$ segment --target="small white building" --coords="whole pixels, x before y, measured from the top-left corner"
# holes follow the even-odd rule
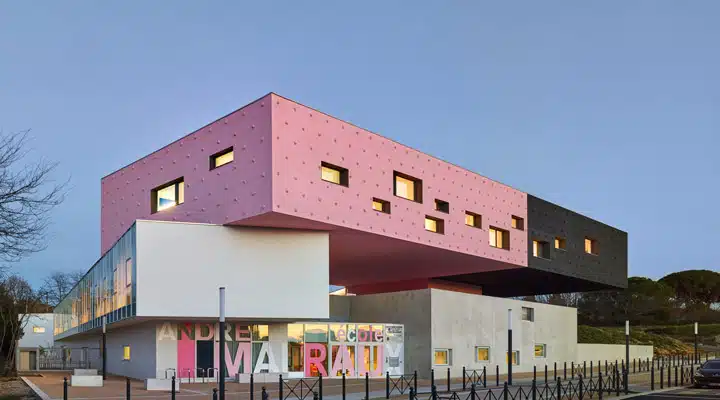
[[[18,371],[39,370],[39,358],[41,349],[48,349],[53,347],[53,313],[43,313],[30,315],[26,324],[24,327],[22,337],[18,340],[18,344],[16,350],[16,366]],[[27,318],[24,314],[19,318]]]

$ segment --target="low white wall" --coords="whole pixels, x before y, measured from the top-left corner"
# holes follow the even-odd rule
[[[580,362],[587,361],[606,361],[625,360],[625,345],[611,344],[587,344],[581,343],[577,345],[578,348],[576,361]],[[653,345],[630,345],[630,359],[640,359],[644,360],[653,358]]]

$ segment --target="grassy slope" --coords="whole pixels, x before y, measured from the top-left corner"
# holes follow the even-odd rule
[[[693,352],[694,329],[692,325],[680,325],[678,326],[664,326],[632,327],[631,336],[631,344],[654,345],[655,355],[663,355]],[[625,344],[624,327],[593,327],[581,325],[578,328],[578,343],[598,343]],[[700,335],[699,342],[706,345],[713,346],[720,346],[720,324],[703,324],[699,330]]]

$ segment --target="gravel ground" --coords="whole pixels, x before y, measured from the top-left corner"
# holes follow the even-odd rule
[[[12,378],[14,379],[0,381],[0,400],[39,400],[39,399],[29,387],[19,378]]]

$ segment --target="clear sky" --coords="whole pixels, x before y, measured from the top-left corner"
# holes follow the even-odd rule
[[[276,1],[272,2],[152,1],[0,1],[0,128],[7,132],[32,128],[34,156],[59,161],[57,179],[71,178],[71,190],[65,202],[54,213],[49,248],[14,266],[35,284],[52,270],[87,270],[99,256],[100,178],[262,95],[272,91],[629,232],[630,274],[657,278],[674,271],[692,268],[720,269],[720,159],[720,1],[376,1]]]

